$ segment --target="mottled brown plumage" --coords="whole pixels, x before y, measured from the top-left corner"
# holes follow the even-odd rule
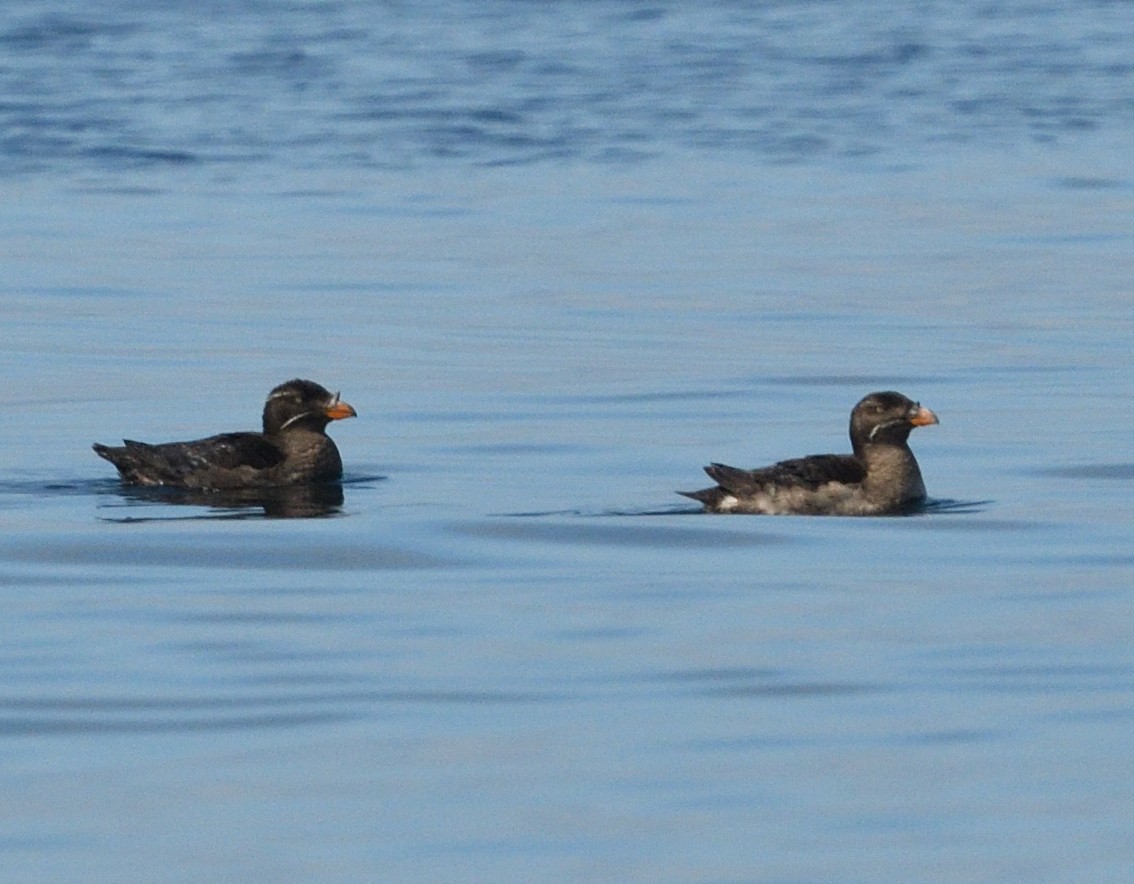
[[[124,446],[115,447],[93,444],[96,453],[115,465],[123,481],[129,484],[211,490],[245,489],[336,481],[342,477],[342,462],[336,446],[324,431],[331,421],[356,416],[355,409],[315,382],[294,379],[272,389],[263,409],[263,432],[226,433],[192,441],[151,444],[124,439]]]
[[[703,503],[706,512],[726,513],[836,515],[884,515],[908,511],[924,502],[926,494],[919,467],[906,441],[913,427],[938,423],[937,415],[897,392],[870,393],[855,406],[850,421],[851,455],[816,455],[784,461],[760,469],[744,470],[716,463],[706,466],[705,471],[718,485],[698,491],[678,493]]]

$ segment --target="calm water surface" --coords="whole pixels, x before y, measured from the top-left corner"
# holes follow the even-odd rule
[[[696,16],[669,4],[304,4],[45,4],[21,0],[0,12],[0,291],[4,334],[0,440],[0,878],[11,880],[1121,881],[1134,863],[1130,732],[1134,720],[1132,304],[1134,192],[1131,20],[1124,4],[817,4],[712,4]],[[331,427],[347,466],[342,498],[318,501],[321,518],[286,518],[294,501],[203,501],[125,491],[88,445],[125,436],[156,441],[255,427],[266,391],[296,375],[339,389],[360,415]],[[846,415],[864,392],[891,387],[923,401],[942,421],[912,436],[933,503],[918,517],[859,520],[699,516],[673,490],[701,487],[709,460],[752,466],[806,453],[847,450]]]

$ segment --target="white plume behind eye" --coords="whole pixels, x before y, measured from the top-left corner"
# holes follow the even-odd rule
[[[292,424],[309,416],[317,414],[317,411],[308,411],[293,416],[286,421],[279,427],[279,431],[281,432]]]
[[[879,424],[872,428],[872,429],[868,435],[868,441],[873,439],[876,433],[883,429],[893,425],[899,424],[904,421],[901,419],[896,419]]]

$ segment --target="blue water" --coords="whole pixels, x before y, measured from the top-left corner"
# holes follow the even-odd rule
[[[12,3],[0,10],[0,367],[0,605],[0,878],[7,880],[1123,881],[1134,862],[1128,734],[1134,717],[1131,308],[1134,267],[1134,20],[1128,3],[714,3],[699,8],[649,3]],[[331,426],[347,467],[342,496],[315,518],[286,518],[278,508],[130,492],[88,446],[125,437],[161,441],[255,427],[267,390],[298,375],[341,391],[360,416]],[[846,414],[863,393],[892,387],[920,400],[942,418],[911,437],[933,504],[914,518],[840,519],[699,516],[674,490],[704,487],[702,463],[749,465],[847,447]]]

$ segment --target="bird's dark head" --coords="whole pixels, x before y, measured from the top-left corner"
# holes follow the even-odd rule
[[[266,401],[263,414],[263,429],[265,434],[273,435],[295,428],[301,427],[309,430],[322,431],[331,421],[356,416],[356,409],[341,400],[338,393],[332,393],[320,385],[309,380],[293,379],[274,388]]]
[[[903,444],[914,427],[938,424],[938,418],[933,412],[901,394],[892,391],[870,393],[852,409],[850,424],[850,434],[853,447],[857,453],[864,446],[874,444]]]

